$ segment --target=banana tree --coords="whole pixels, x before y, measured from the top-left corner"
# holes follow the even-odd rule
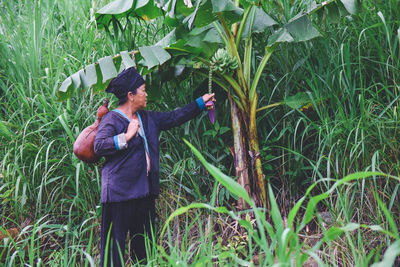
[[[137,52],[137,64],[149,72],[165,62],[171,66],[184,66],[193,68],[195,73],[210,78],[226,92],[231,105],[231,114],[234,145],[234,161],[237,180],[253,198],[258,206],[264,206],[268,203],[259,145],[256,120],[257,112],[269,107],[259,107],[258,85],[269,59],[282,44],[302,42],[321,36],[320,32],[315,26],[310,16],[314,13],[317,21],[319,14],[324,26],[326,16],[336,18],[341,15],[354,14],[357,9],[357,0],[330,0],[319,3],[311,1],[305,6],[300,5],[306,1],[296,1],[282,0],[278,1],[224,0],[171,0],[167,1],[145,0],[115,0],[96,12],[96,20],[99,28],[104,27],[109,34],[113,29],[115,37],[125,30],[122,21],[129,21],[132,17],[150,20],[160,16],[164,16],[164,22],[173,30],[161,40],[152,46],[140,48]],[[75,87],[93,85],[97,88],[103,87],[111,78],[116,76],[117,70],[134,64],[128,59],[126,51],[113,58],[109,57],[90,67],[92,75],[86,74],[88,67],[67,78],[60,89],[60,98],[69,97]],[[265,35],[264,51],[253,51],[253,37],[256,33]],[[259,61],[254,55],[261,53],[262,57]],[[86,76],[91,77],[91,82],[84,81]],[[239,201],[239,207],[244,207],[244,201]],[[117,67],[113,67],[111,63],[116,63]]]

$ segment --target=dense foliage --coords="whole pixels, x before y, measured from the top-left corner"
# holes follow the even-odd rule
[[[228,98],[219,89],[215,89],[217,96],[217,116],[215,125],[210,124],[205,114],[179,128],[161,134],[161,165],[162,192],[158,201],[158,235],[163,233],[149,259],[149,265],[185,266],[191,264],[271,265],[276,262],[288,265],[314,264],[367,266],[382,261],[390,265],[400,253],[399,159],[398,155],[400,54],[399,0],[363,1],[360,15],[340,18],[339,24],[320,25],[322,37],[296,45],[279,44],[260,79],[257,89],[262,109],[257,112],[257,129],[265,179],[269,190],[270,210],[257,209],[248,199],[251,211],[237,211],[236,198],[246,196],[228,175],[235,176],[231,153],[233,144]],[[151,44],[163,38],[170,31],[161,18],[151,21],[133,20],[123,35],[118,36],[96,28],[95,13],[107,1],[17,1],[5,0],[0,11],[0,197],[1,204],[0,251],[0,265],[86,266],[99,264],[100,183],[100,165],[85,165],[72,154],[72,145],[81,130],[94,121],[95,111],[106,95],[103,91],[77,91],[65,102],[57,102],[57,91],[66,77],[105,56]],[[149,76],[150,109],[169,110],[186,103],[207,91],[208,81],[194,71],[185,69],[177,79],[165,83],[163,68]],[[254,35],[252,56],[257,63],[264,54],[264,33]],[[291,1],[262,1],[265,8],[288,10]],[[297,106],[292,103],[299,99],[309,99],[308,104]],[[182,138],[192,144],[191,149],[183,142]]]

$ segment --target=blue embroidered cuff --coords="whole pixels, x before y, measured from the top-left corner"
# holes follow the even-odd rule
[[[116,135],[113,137],[116,148],[117,152],[119,150],[118,139],[118,135]]]
[[[204,101],[202,97],[200,97],[196,99],[196,101],[198,105],[200,110],[203,111],[205,109],[205,105]]]

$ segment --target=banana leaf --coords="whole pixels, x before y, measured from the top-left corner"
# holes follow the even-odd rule
[[[107,87],[108,83],[122,71],[127,68],[136,66],[136,61],[132,59],[132,55],[136,54],[136,57],[141,59],[137,64],[143,69],[143,73],[148,73],[152,71],[151,69],[164,63],[171,58],[170,54],[160,46],[148,46],[139,48],[139,51],[130,51],[132,52],[123,51],[119,54],[113,57],[109,56],[101,58],[95,63],[89,65],[68,77],[62,82],[57,95],[59,101],[65,100],[71,97],[75,90],[79,88],[84,89],[92,87],[96,91],[103,90]]]

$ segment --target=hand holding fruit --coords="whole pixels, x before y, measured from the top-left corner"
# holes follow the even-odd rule
[[[209,94],[205,94],[203,97],[203,101],[205,102],[206,109],[208,110],[210,120],[212,123],[213,125],[215,122],[215,106],[214,102],[216,102],[215,98],[214,97],[215,94],[213,93]]]
[[[203,100],[205,103],[211,100],[215,102],[216,101],[214,97],[215,93],[209,93],[205,94],[202,96]]]
[[[217,101],[215,100],[214,95],[216,94],[212,93],[210,94],[206,94],[202,96],[204,102],[206,106],[206,109],[209,110],[213,109],[214,105],[214,103],[212,103]]]

